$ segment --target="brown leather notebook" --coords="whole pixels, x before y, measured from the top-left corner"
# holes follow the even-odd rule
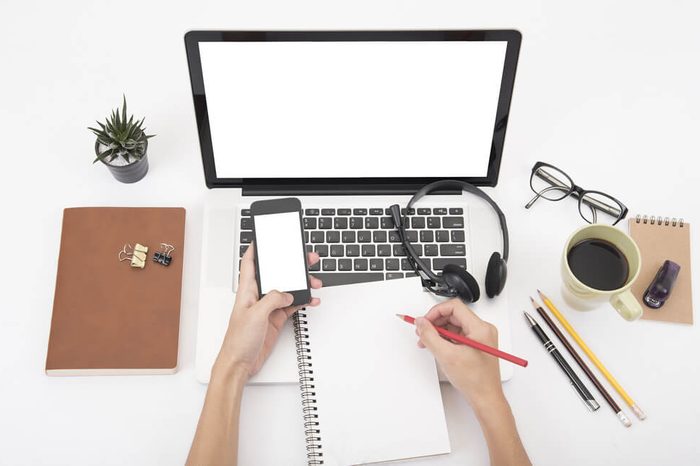
[[[176,372],[177,364],[184,241],[185,208],[129,208],[89,207],[64,209],[64,214],[52,319],[45,371],[49,375],[161,374]],[[125,243],[133,247],[137,243],[148,247],[144,268],[132,267],[130,260],[118,260]],[[154,254],[162,250],[160,242],[174,246],[169,266],[165,266],[153,261]]]
[[[642,319],[680,323],[693,324],[693,316],[691,278],[690,225],[682,220],[657,217],[638,216],[629,220],[630,236],[634,239],[640,249],[642,260],[642,268],[638,278],[632,286],[632,292],[642,305],[643,311]],[[677,279],[669,298],[660,309],[653,309],[644,305],[643,298],[646,289],[656,275],[659,269],[667,259],[677,263],[681,268]]]

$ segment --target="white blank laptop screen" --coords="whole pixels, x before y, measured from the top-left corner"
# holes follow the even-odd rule
[[[224,178],[373,177],[485,177],[487,173],[507,43],[486,41],[425,41],[351,42],[204,42],[199,45],[217,177]]]

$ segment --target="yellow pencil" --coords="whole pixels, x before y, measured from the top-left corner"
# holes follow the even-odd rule
[[[641,420],[646,419],[646,415],[633,400],[585,343],[563,315],[559,312],[552,302],[539,290],[537,290],[543,302],[551,312],[558,320],[594,364],[630,407],[637,417]]]

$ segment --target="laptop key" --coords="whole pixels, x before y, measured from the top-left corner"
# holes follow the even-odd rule
[[[323,287],[343,285],[356,283],[360,283],[384,280],[384,273],[380,272],[371,272],[336,272],[326,273],[322,272],[316,273],[313,275],[323,281]]]
[[[306,246],[306,251],[307,253],[312,252],[313,252],[313,246],[308,244]]]
[[[310,241],[310,235],[309,231],[304,231],[304,241],[305,243],[309,243]]]
[[[313,272],[318,271],[320,270],[321,262],[322,261],[320,261],[309,267],[309,271]]]
[[[249,209],[241,209],[241,216],[251,216],[251,210]]]
[[[406,254],[404,246],[400,244],[398,244],[393,246],[393,255],[396,256],[405,256]]]
[[[325,271],[335,271],[336,269],[336,259],[323,259],[322,262],[322,270]]]
[[[389,272],[390,273],[386,273],[386,278],[387,280],[404,278],[404,274],[403,273]]]
[[[409,259],[401,259],[401,270],[406,271],[413,271],[413,268],[408,260]]]
[[[338,271],[351,271],[352,269],[352,260],[350,259],[339,259],[338,262]]]
[[[438,245],[434,244],[425,244],[424,247],[424,255],[429,257],[438,256],[439,252]]]
[[[381,244],[377,246],[377,255],[381,257],[391,256],[391,245],[387,244]]]
[[[436,232],[436,241],[439,242],[449,242],[449,236],[450,238],[448,231],[444,230],[439,230],[437,231]]]
[[[433,242],[434,240],[434,235],[433,231],[429,230],[424,230],[420,231],[420,241],[424,243],[429,242]]]
[[[452,242],[464,242],[465,240],[465,232],[462,230],[452,230],[450,233],[451,238]]]
[[[362,216],[367,215],[367,209],[361,208],[357,208],[353,209],[353,215],[360,215]]]
[[[371,244],[364,244],[366,245],[362,245],[361,252],[363,257],[374,257],[376,254],[376,249],[375,245]]]
[[[407,230],[406,233],[406,237],[408,240],[408,241],[413,243],[418,241],[418,232],[415,230]]]
[[[348,219],[344,217],[335,217],[334,220],[334,228],[337,229],[347,229],[348,227]]]
[[[239,256],[242,257],[246,251],[248,247],[248,245],[241,245],[239,249]]]
[[[466,249],[464,244],[445,244],[440,246],[440,255],[448,257],[453,256],[466,256]]]
[[[353,231],[343,231],[342,234],[342,242],[345,243],[352,243],[356,242],[356,233]]]
[[[382,208],[370,208],[369,210],[369,214],[372,215],[376,215],[380,216],[383,215],[383,211],[384,212]]]
[[[240,235],[240,242],[246,244],[251,243],[253,239],[253,233],[250,231],[242,231]]]
[[[380,225],[382,229],[394,229],[395,225],[394,227],[393,221],[391,217],[381,217],[380,220]]]
[[[418,215],[431,215],[431,209],[429,208],[418,208],[417,211]]]
[[[375,229],[379,228],[379,218],[377,217],[365,217],[365,228],[368,229]]]
[[[420,229],[425,228],[425,217],[414,217],[412,218],[411,219],[411,228],[416,229]]]
[[[354,259],[353,266],[354,266],[354,270],[359,271],[364,271],[368,270],[368,260],[366,259]]]
[[[450,208],[449,210],[449,214],[452,215],[462,215],[463,213],[463,208]]]
[[[360,246],[357,244],[346,245],[346,256],[349,257],[359,257],[360,255]]]
[[[351,215],[351,209],[345,208],[341,208],[343,209],[337,209],[337,215],[342,215],[347,216]]]
[[[240,228],[242,230],[252,230],[253,228],[253,222],[252,218],[248,217],[249,218],[243,218],[241,219]]]
[[[390,232],[389,233],[389,242],[392,243],[399,243],[402,241],[401,240],[397,232],[396,231],[392,231]]]
[[[320,217],[318,225],[319,225],[319,229],[331,229],[333,225],[333,221],[331,217]]]
[[[311,233],[311,243],[323,243],[325,240],[325,236],[323,231],[314,231],[312,232]]]
[[[317,209],[305,209],[304,214],[310,216],[318,216],[319,214],[319,210]]]
[[[369,267],[371,271],[383,271],[384,261],[383,259],[370,259],[369,263]]]
[[[428,217],[427,220],[427,227],[431,229],[436,229],[441,227],[440,217]]]
[[[433,214],[436,215],[447,215],[447,209],[445,208],[434,208],[433,210]]]
[[[387,242],[387,233],[384,231],[374,231],[372,235],[372,239],[374,243],[383,243]]]
[[[333,257],[343,257],[344,255],[344,246],[342,245],[335,244],[330,246],[330,256]]]
[[[441,271],[445,265],[450,264],[454,264],[466,269],[466,259],[462,258],[437,258],[433,260],[433,271]]]
[[[340,232],[338,231],[330,231],[326,232],[326,242],[331,243],[339,243],[340,241]]]
[[[314,248],[316,253],[321,257],[327,257],[329,252],[329,250],[328,245],[322,244],[320,245],[316,245]]]
[[[444,217],[442,221],[443,223],[443,228],[464,228],[464,217],[458,216],[460,217]]]
[[[422,256],[423,254],[423,246],[422,244],[418,244],[412,243],[411,245],[415,251],[419,256]]]
[[[303,219],[303,223],[304,229],[309,230],[313,230],[317,228],[317,219],[313,217],[304,217]]]
[[[350,217],[350,221],[349,224],[351,229],[360,229],[364,226],[362,217]]]
[[[364,231],[359,231],[357,234],[357,241],[360,243],[367,243],[371,242],[372,238],[371,232],[370,231],[362,230]]]
[[[330,208],[324,208],[326,209],[321,209],[321,215],[327,216],[331,216],[336,214],[336,209]]]
[[[400,267],[400,263],[399,259],[391,258],[385,260],[385,267],[387,271],[398,271]]]

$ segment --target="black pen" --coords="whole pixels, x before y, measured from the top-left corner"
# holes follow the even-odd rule
[[[551,341],[534,319],[527,312],[523,312],[531,328],[543,344],[545,348],[550,354],[567,376],[571,384],[585,404],[591,411],[596,411],[600,406],[593,396],[576,374],[559,352]]]

